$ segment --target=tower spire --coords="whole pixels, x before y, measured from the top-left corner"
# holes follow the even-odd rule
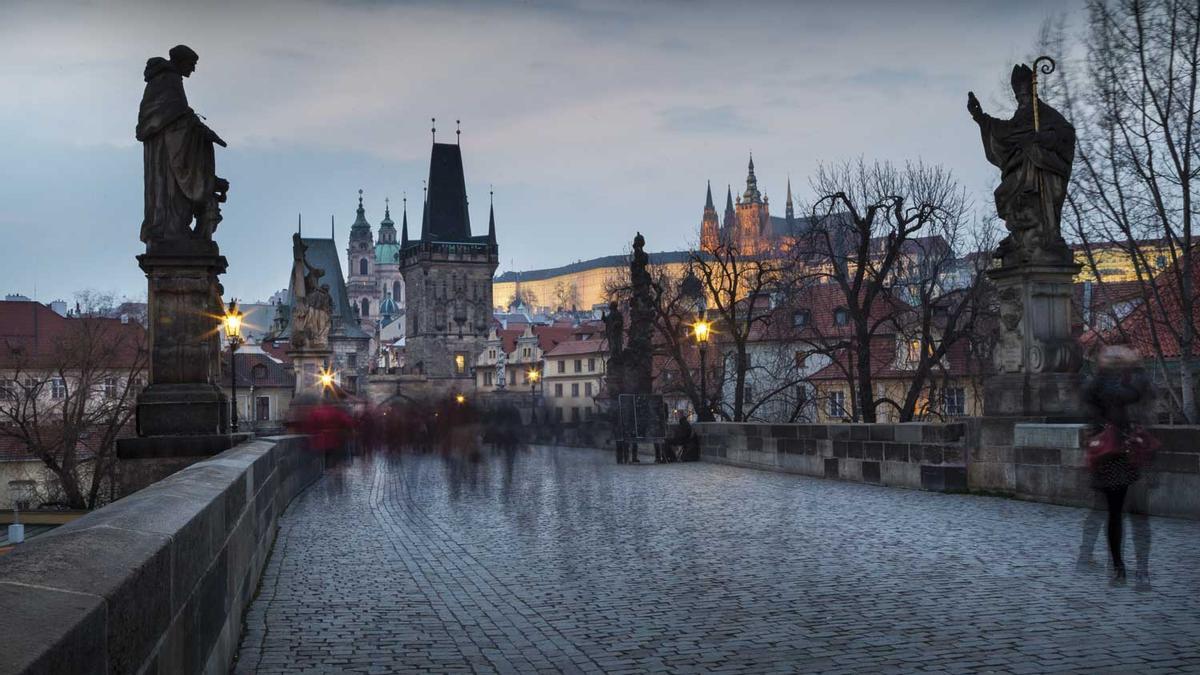
[[[402,234],[401,245],[402,247],[407,246],[408,240],[407,210],[407,202],[406,191],[403,198]]]
[[[785,219],[790,228],[794,221],[794,207],[792,191],[790,183],[790,173],[787,180],[787,193],[785,215]]]
[[[711,190],[711,181],[708,181],[707,184],[706,199],[705,210],[711,210],[715,211],[715,207],[713,202]]]
[[[336,239],[335,234],[335,219],[334,221],[335,216],[331,213],[331,240]]]
[[[298,216],[297,231],[298,234],[302,234],[302,214],[298,212]]]
[[[494,216],[494,191],[489,185],[489,223],[488,240],[489,244],[496,245],[496,232]]]
[[[743,195],[743,201],[748,201],[754,203],[761,202],[762,198],[757,186],[757,180],[755,174],[752,152],[751,151],[748,167],[748,173],[746,181],[746,189]]]
[[[431,118],[431,134],[432,142],[436,144],[436,117]]]
[[[731,185],[727,185],[727,199],[722,222],[722,227],[728,228],[733,226],[736,222],[736,215],[734,209],[734,204],[732,196]]]
[[[461,124],[461,120],[456,120],[456,144],[461,145],[461,130],[460,126]]]

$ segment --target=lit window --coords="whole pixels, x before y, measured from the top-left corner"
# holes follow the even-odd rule
[[[465,373],[466,365],[466,358],[464,354],[459,353],[454,356],[456,373],[461,374]]]
[[[906,347],[906,359],[909,364],[915,364],[919,363],[921,359],[922,343],[921,339],[916,339],[908,340]]]

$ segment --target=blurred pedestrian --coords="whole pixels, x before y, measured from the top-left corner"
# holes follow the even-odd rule
[[[1088,464],[1091,471],[1092,487],[1103,494],[1107,507],[1107,537],[1112,563],[1112,583],[1125,583],[1126,569],[1122,554],[1123,543],[1122,528],[1123,509],[1129,489],[1140,479],[1140,468],[1147,464],[1156,443],[1139,424],[1135,412],[1136,406],[1148,398],[1149,382],[1140,367],[1137,353],[1125,346],[1106,346],[1099,353],[1097,374],[1084,386],[1082,400],[1090,412],[1094,432],[1088,442]],[[1135,533],[1135,549],[1138,564],[1137,577],[1139,581],[1148,581],[1149,530]],[[1149,527],[1144,518],[1134,522],[1136,527]]]

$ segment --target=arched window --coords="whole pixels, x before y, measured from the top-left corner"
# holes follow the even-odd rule
[[[368,298],[363,298],[361,302],[361,316],[366,317],[370,316],[370,302]]]
[[[400,282],[398,280],[393,282],[392,287],[392,291],[393,298],[396,302],[400,302],[402,297],[401,292],[402,291]]]
[[[368,262],[365,257],[360,259],[359,266],[359,274],[364,276],[368,274]]]

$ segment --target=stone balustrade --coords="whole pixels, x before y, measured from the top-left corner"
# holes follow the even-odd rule
[[[753,423],[706,423],[693,425],[701,439],[702,460],[763,469],[891,486],[940,491],[971,491],[1074,506],[1093,505],[1095,497],[1086,463],[1086,425],[1044,423],[1026,418],[968,418],[952,423],[777,425]],[[1149,429],[1163,444],[1144,477],[1129,493],[1132,509],[1148,514],[1200,519],[1200,426],[1162,426]]]
[[[29,542],[0,560],[0,673],[226,673],[236,651],[243,612],[253,595],[276,532],[278,518],[292,499],[323,472],[324,457],[309,450],[306,437],[288,436],[248,441],[209,459],[193,464],[146,488]]]
[[[910,423],[885,424],[796,424],[774,425],[751,423],[699,423],[693,426],[701,439],[702,460],[750,467],[892,486],[941,491],[963,491],[967,489],[967,439],[972,436],[967,421],[947,424]]]

